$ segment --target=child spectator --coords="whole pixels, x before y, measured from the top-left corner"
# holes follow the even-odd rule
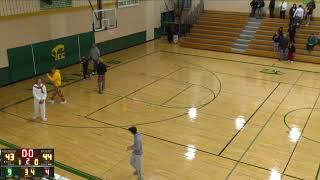
[[[273,36],[272,41],[273,39],[273,50],[274,52],[278,51],[279,47],[278,48],[279,39],[279,35],[277,31]]]
[[[295,41],[296,29],[294,25],[291,25],[288,30],[290,43],[295,43]]]
[[[61,84],[61,76],[60,71],[54,68],[51,71],[51,75],[47,73],[47,76],[51,82],[53,86],[53,93],[51,99],[48,101],[53,104],[54,104],[55,101],[54,100],[57,94],[61,99],[61,100],[60,104],[64,104],[68,101],[66,101],[62,92],[60,88]]]
[[[294,59],[294,54],[296,50],[294,43],[291,42],[288,47],[288,61],[292,63],[292,62]]]
[[[307,40],[306,48],[309,52],[310,54],[311,50],[312,52],[314,47],[317,43],[317,39],[313,33],[310,35],[309,36]]]
[[[278,33],[279,37],[283,36],[283,27],[281,27],[278,29]]]

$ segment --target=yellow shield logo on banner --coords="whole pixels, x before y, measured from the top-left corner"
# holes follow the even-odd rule
[[[53,48],[51,52],[52,58],[53,56],[55,61],[56,61],[60,60],[65,59],[65,46],[63,44],[59,44]]]

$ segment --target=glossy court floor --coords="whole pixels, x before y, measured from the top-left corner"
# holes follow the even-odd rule
[[[132,180],[137,178],[132,175],[133,170],[129,165],[130,152],[126,152],[126,146],[132,143],[132,137],[125,128],[134,124],[142,134],[144,151],[143,160],[143,175],[145,180],[214,180],[227,179],[242,180],[269,179],[274,180],[317,179],[320,161],[320,65],[280,62],[274,59],[259,58],[234,54],[187,49],[158,40],[114,53],[103,57],[110,67],[107,73],[107,91],[101,95],[97,93],[96,78],[80,80],[80,64],[63,69],[64,83],[63,91],[68,101],[66,105],[54,104],[47,104],[48,123],[31,121],[33,110],[33,101],[31,95],[31,88],[35,79],[28,80],[0,88],[0,127],[1,147],[55,147],[57,173],[73,179],[91,179]]]

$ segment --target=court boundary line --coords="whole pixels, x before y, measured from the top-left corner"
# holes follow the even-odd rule
[[[320,172],[320,163],[315,177],[315,180],[319,180],[318,179]]]
[[[146,54],[142,56],[137,58],[138,59],[142,58],[144,56],[150,55],[154,53],[160,52],[162,51],[154,51],[154,52],[147,54]],[[134,61],[126,61],[128,62],[124,62],[124,63],[117,66],[115,66],[111,68],[110,69],[123,65]],[[250,166],[253,166],[258,168],[258,167],[262,169],[268,170],[269,171],[268,169],[259,167],[260,166],[251,165],[250,163]],[[62,87],[65,87],[72,84],[77,83],[75,82],[71,82],[73,83],[69,83]],[[295,176],[285,175],[286,176],[292,177],[299,179],[301,178],[294,177]],[[228,60],[233,62],[244,63],[242,62],[236,61],[230,60]],[[304,70],[293,69],[293,70],[302,71]],[[268,81],[269,80],[259,79],[260,80],[264,81]],[[229,159],[229,158],[221,156],[218,156],[224,158]],[[257,64],[255,65],[260,65],[265,66],[267,65]],[[194,55],[186,54],[185,55],[193,56]],[[249,163],[241,162],[240,163],[248,164]],[[209,57],[204,57],[207,58],[211,58]],[[147,134],[144,135],[148,136]],[[282,83],[285,84],[287,83]],[[313,87],[308,87],[311,88]],[[158,137],[153,137],[156,138]],[[226,61],[228,61],[227,59]],[[280,68],[282,68],[281,66]],[[286,69],[285,67],[284,69]],[[318,73],[317,71],[316,73]],[[279,83],[278,81],[277,83]],[[15,103],[14,105],[16,105]],[[2,110],[1,108],[0,110]],[[198,148],[197,150],[199,150]],[[235,161],[237,161],[236,159]]]
[[[124,62],[120,64],[115,65],[109,68],[108,71],[118,67],[126,64],[132,62],[139,60],[139,59],[144,57],[150,55],[160,52],[160,50],[156,50],[149,53],[142,55],[138,57],[133,58],[130,60]],[[1,111],[10,107],[24,102],[29,100],[33,98],[33,96],[29,96],[31,97],[25,97],[27,98],[18,101],[14,103],[1,107],[0,106],[0,111]],[[68,86],[82,81],[83,79],[81,78],[79,79],[69,83],[67,83],[61,86],[63,88]],[[52,89],[48,91],[48,93],[53,91],[53,89]],[[75,66],[79,64],[73,64],[75,65],[71,65],[71,66]],[[36,78],[34,77],[33,77],[29,79]],[[67,68],[66,66],[65,68],[61,68],[63,69]]]
[[[74,168],[63,163],[59,162],[55,160],[54,162],[55,166],[61,169],[76,175],[80,177],[82,177],[91,180],[102,180],[102,179],[87,173],[80,170]],[[16,145],[4,140],[0,138],[0,144],[5,146],[11,148],[19,149],[20,147]]]
[[[268,100],[273,94],[280,85],[280,84],[279,82],[276,86],[271,92],[264,100],[259,106],[247,120],[241,129],[237,131],[237,132],[229,141],[225,146],[218,154],[218,156],[220,156],[232,142],[237,136],[244,129],[249,122],[255,115],[260,109]]]
[[[248,151],[252,146],[258,137],[262,132],[266,126],[270,121],[274,115],[277,110],[278,110],[281,105],[291,92],[292,90],[295,86],[295,84],[293,84],[288,91],[285,96],[281,101],[276,108],[271,114],[267,120],[259,131],[244,152],[241,156],[239,160],[240,161],[241,161]],[[236,167],[237,167],[239,163],[236,163],[225,179],[225,180],[229,179],[229,178],[234,171]],[[299,77],[297,78],[295,82],[299,82],[298,81],[302,76],[304,72],[301,72]]]
[[[231,60],[232,59],[217,58],[206,56],[197,55],[193,54],[182,53],[180,52],[176,52],[165,50],[160,50],[160,52],[163,52],[175,54],[187,55],[192,56],[205,58],[217,60],[222,61],[226,61],[239,63],[244,64],[250,64],[263,66],[279,68],[290,70],[302,71],[303,72],[320,73],[320,72],[314,71],[303,70],[299,69],[284,67],[270,65],[261,64],[252,62],[241,61]],[[258,57],[256,56],[250,56],[253,57]],[[305,63],[303,64],[307,64],[309,63]],[[231,53],[226,53],[229,54]],[[301,63],[303,62],[298,62]],[[275,63],[273,64],[275,65]]]
[[[289,164],[298,145],[298,144],[303,136],[302,136],[305,129],[307,125],[314,110],[314,109],[316,106],[318,102],[320,96],[320,92],[319,91],[316,101],[314,103],[313,107],[312,107],[308,116],[306,122],[301,131],[300,137],[299,138],[297,142],[296,142],[292,152],[283,171],[284,172],[285,172]]]
[[[264,169],[262,170],[270,171],[269,169],[257,166],[258,165],[254,165],[244,162],[238,161],[234,159],[222,156],[217,156],[216,154],[199,149],[195,149],[197,150],[204,153],[214,155],[214,156],[226,159],[244,164],[257,168]],[[177,145],[184,147],[188,147],[186,145],[178,143],[164,139],[154,136],[145,133],[141,133],[151,138],[153,138],[157,139],[161,141],[165,141],[165,142]],[[127,130],[127,129],[121,126],[117,126],[106,122],[94,119],[95,118],[85,117],[88,119],[105,124],[116,127],[117,128],[124,129],[122,130]],[[285,174],[285,176],[291,177],[297,179],[302,179],[300,178]],[[214,75],[215,73],[212,72],[202,67],[202,68],[208,71]],[[221,88],[220,88],[219,92],[220,92]],[[201,67],[202,66],[198,65],[199,66]],[[190,64],[192,64],[191,62]],[[222,85],[220,86],[222,87]],[[219,95],[219,93],[217,94]]]
[[[158,82],[163,79],[179,71],[184,68],[179,67],[179,68],[169,73],[164,76],[152,81],[152,82],[149,83],[141,87],[126,95],[106,105],[86,115],[85,117],[88,117],[92,115],[109,106],[119,101],[124,99],[129,96],[147,87],[157,82]]]

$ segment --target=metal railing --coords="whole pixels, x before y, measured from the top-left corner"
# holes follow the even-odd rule
[[[36,13],[42,11],[46,11],[40,8],[40,0],[0,0],[0,16],[8,16],[22,14],[32,13]],[[90,4],[88,2],[88,0],[72,0],[71,8],[72,7],[77,7],[90,6]],[[102,0],[102,3],[113,2],[113,0]],[[92,5],[96,5],[97,0],[92,0]]]

